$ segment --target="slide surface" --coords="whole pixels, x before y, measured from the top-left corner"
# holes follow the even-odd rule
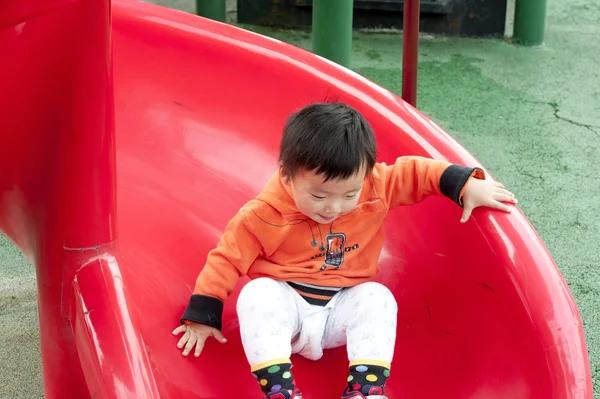
[[[0,76],[0,83],[16,93],[16,102],[0,102],[10,121],[3,134],[10,152],[0,165],[14,174],[0,178],[0,227],[38,267],[41,336],[47,397],[143,398],[189,398],[218,399],[260,397],[259,387],[250,373],[240,341],[234,304],[245,277],[225,305],[223,333],[230,340],[225,346],[209,340],[201,358],[183,357],[171,332],[176,326],[207,254],[239,207],[258,193],[276,169],[279,138],[287,115],[308,103],[330,99],[344,100],[364,113],[377,135],[380,161],[391,163],[400,155],[422,155],[467,165],[482,165],[444,131],[401,99],[358,75],[307,52],[272,39],[187,14],[138,2],[118,0],[112,3],[112,29],[86,45],[94,48],[110,36],[113,80],[108,79],[105,86],[114,91],[114,139],[102,141],[114,146],[114,152],[90,145],[99,155],[86,158],[65,138],[30,141],[77,125],[80,114],[52,106],[52,92],[68,105],[69,87],[57,83],[59,64],[68,64],[85,82],[90,51],[82,49],[82,57],[59,40],[77,35],[77,26],[68,27],[65,22],[79,21],[78,12],[104,16],[100,0],[96,10],[80,1],[45,0],[43,9],[31,11],[17,5],[10,11],[51,29],[60,24],[60,33],[27,36],[30,24],[0,17],[0,50],[23,61]],[[446,198],[430,198],[419,205],[393,210],[386,224],[386,237],[378,280],[390,287],[399,304],[396,350],[386,394],[393,399],[465,398],[560,399],[592,398],[589,366],[580,317],[570,292],[543,243],[518,209],[511,214],[478,210],[467,224],[459,224],[461,210]],[[106,246],[68,245],[75,233],[64,233],[72,218],[53,209],[78,209],[78,183],[99,178],[94,166],[105,161],[115,166],[114,185],[87,198],[87,203],[114,204]],[[293,356],[295,375],[305,399],[340,398],[348,372],[345,347],[327,351],[318,363]],[[20,79],[47,89],[40,96],[19,95]],[[21,50],[26,44],[48,63],[32,64],[32,55]],[[94,105],[97,113],[113,105],[82,94]],[[73,158],[83,161],[80,168],[71,168]],[[95,227],[89,224],[78,230],[86,234]],[[59,55],[51,47],[65,45]],[[38,72],[46,64],[49,76]]]

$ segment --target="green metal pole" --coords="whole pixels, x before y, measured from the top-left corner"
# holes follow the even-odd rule
[[[547,0],[516,0],[515,11],[514,33],[513,38],[515,42],[529,46],[533,46],[542,44],[544,40],[546,19]]]
[[[353,1],[354,0],[314,0],[312,12],[312,51],[317,54],[346,67],[350,67],[352,43]]]
[[[196,0],[196,11],[197,15],[218,21],[222,22],[226,22],[226,0]]]

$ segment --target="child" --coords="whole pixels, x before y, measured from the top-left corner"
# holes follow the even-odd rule
[[[227,342],[220,331],[223,305],[241,275],[247,275],[252,279],[241,291],[237,304],[241,337],[246,356],[265,398],[298,399],[302,397],[291,370],[290,356],[293,352],[315,361],[321,357],[324,349],[347,345],[349,361],[348,384],[341,398],[383,398],[386,380],[389,376],[396,336],[397,304],[391,292],[381,284],[370,281],[378,274],[378,260],[383,244],[382,225],[388,212],[398,206],[418,203],[431,195],[444,195],[464,208],[462,222],[466,222],[474,208],[483,206],[510,211],[510,207],[499,201],[517,203],[515,197],[500,184],[485,180],[483,170],[415,156],[399,157],[392,166],[376,162],[376,144],[372,129],[360,113],[345,104],[326,103],[309,105],[287,119],[280,148],[280,167],[259,195],[242,207],[229,223],[216,249],[210,252],[182,318],[182,325],[172,331],[174,335],[185,333],[177,345],[186,357],[195,346],[194,356],[199,356],[207,338],[212,336],[222,343]]]

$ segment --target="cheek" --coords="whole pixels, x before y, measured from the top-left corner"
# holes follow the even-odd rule
[[[311,200],[312,199],[307,199],[303,200],[301,205],[302,207],[301,212],[311,215],[320,211],[322,207],[321,207],[319,202]]]
[[[346,201],[343,207],[342,212],[343,213],[348,213],[355,209],[357,207],[358,201],[358,197],[357,199],[350,201]]]
[[[305,196],[299,196],[295,198],[296,206],[300,212],[308,216],[311,216],[319,212],[321,208],[319,202],[312,200],[312,198],[308,198]]]

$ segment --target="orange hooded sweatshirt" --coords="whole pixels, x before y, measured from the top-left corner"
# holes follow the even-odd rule
[[[239,277],[246,275],[251,279],[266,277],[290,283],[309,303],[323,305],[341,288],[354,286],[373,279],[379,271],[378,262],[384,239],[382,226],[389,211],[397,206],[416,204],[431,195],[444,195],[462,207],[462,194],[469,177],[484,178],[484,172],[478,168],[469,168],[423,157],[407,156],[398,158],[393,165],[377,163],[371,173],[366,176],[357,207],[351,212],[326,225],[318,224],[298,211],[289,187],[282,180],[277,171],[258,196],[244,205],[228,224],[217,247],[209,253],[206,262],[197,279],[194,290],[181,321],[201,323],[221,330],[223,303],[232,292]]]

